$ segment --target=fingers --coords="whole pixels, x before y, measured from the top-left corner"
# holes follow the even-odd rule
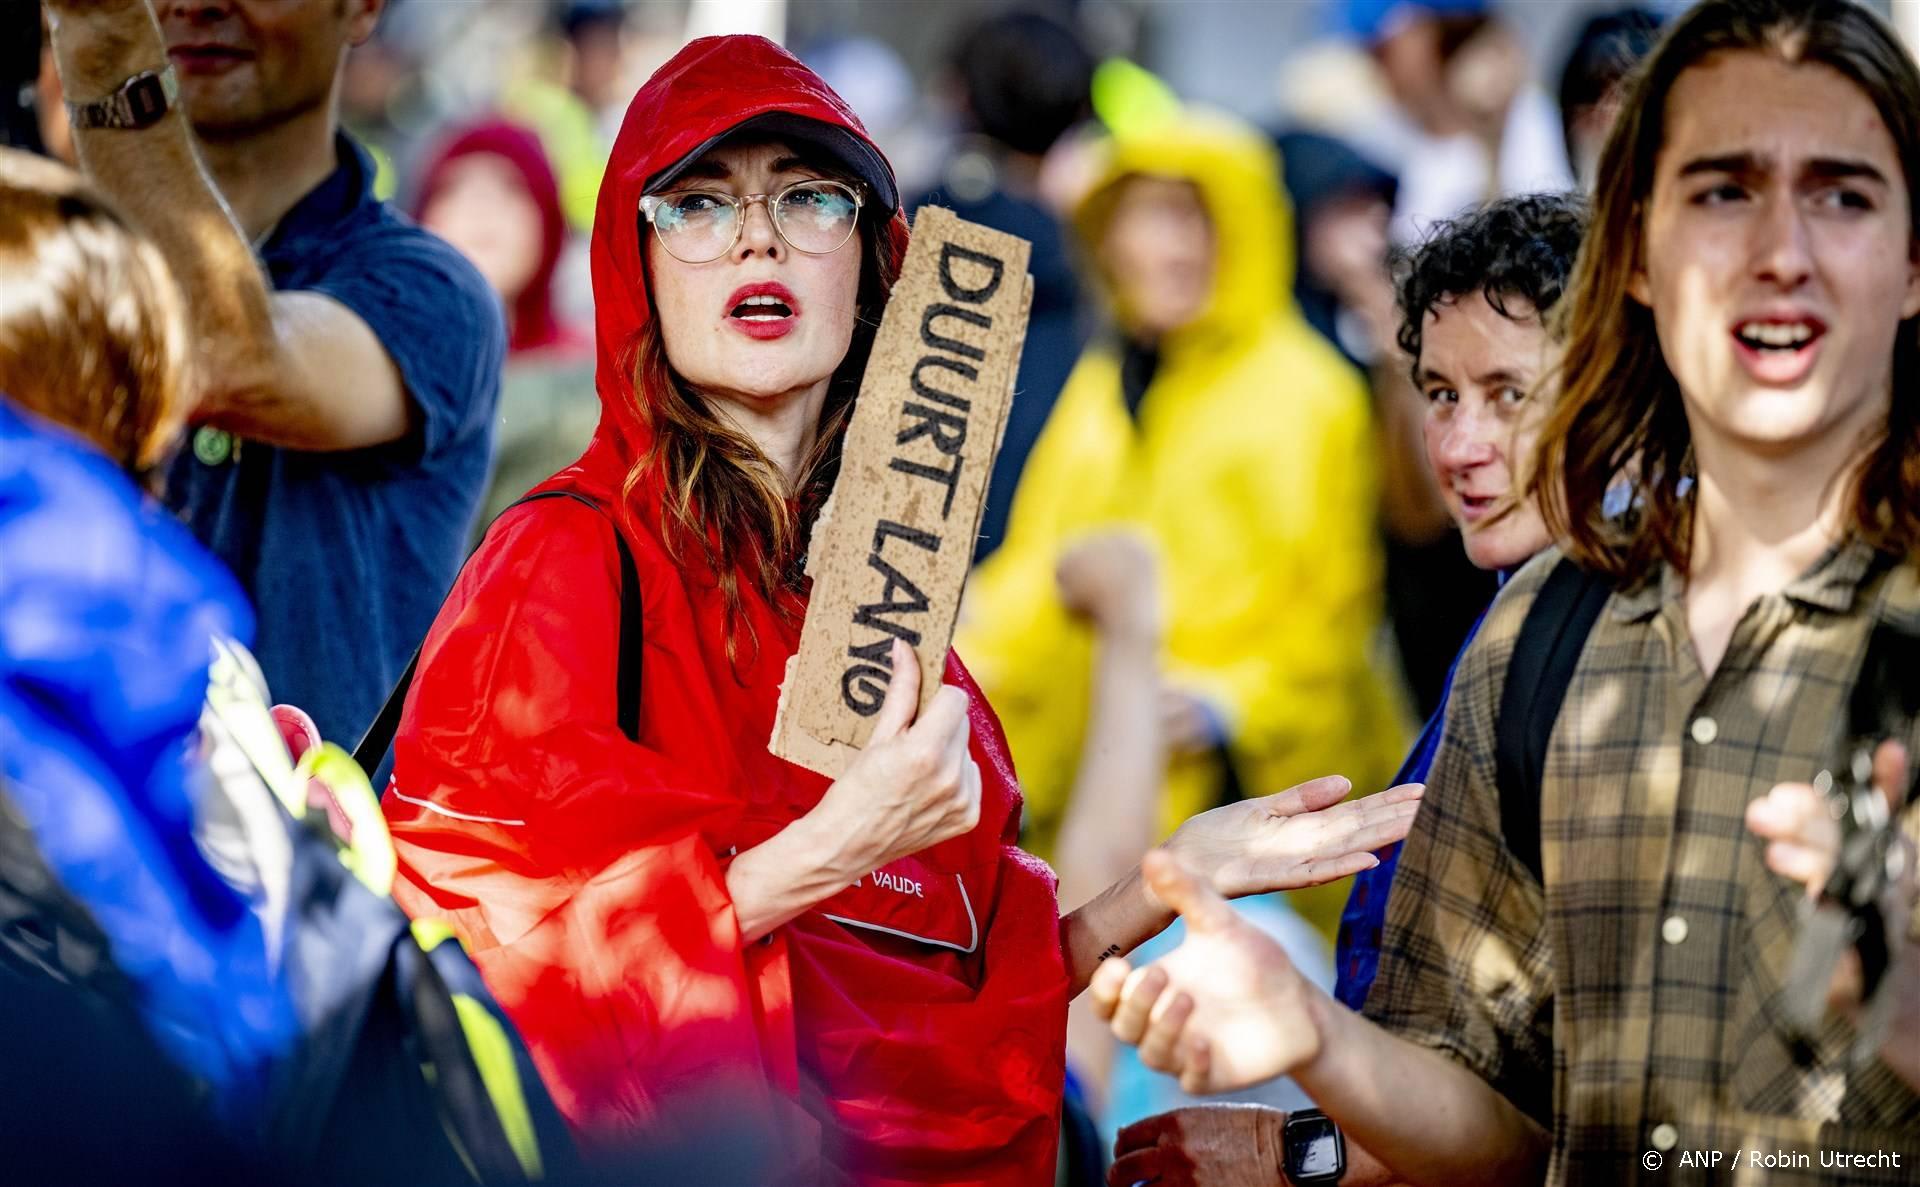
[[[1217,932],[1227,929],[1234,923],[1235,917],[1227,902],[1210,887],[1195,878],[1165,849],[1154,849],[1143,859],[1142,868],[1151,890],[1162,903],[1185,918],[1190,927],[1202,933]]]
[[[1115,1148],[1116,1155],[1158,1144],[1163,1136],[1172,1136],[1178,1131],[1177,1110],[1151,1116],[1122,1127],[1116,1135]]]
[[[1261,802],[1271,816],[1286,817],[1330,807],[1341,802],[1352,790],[1351,782],[1342,776],[1334,775],[1318,778],[1264,798]]]
[[[1298,867],[1291,879],[1278,889],[1302,889],[1324,885],[1378,866],[1380,862],[1370,852],[1360,851],[1310,862]]]
[[[1097,1016],[1104,1021],[1111,1020],[1118,1006],[1120,995],[1127,979],[1132,971],[1130,964],[1124,958],[1114,957],[1106,960],[1097,968],[1089,983],[1087,991]]]
[[[1211,1091],[1211,1076],[1212,1054],[1210,1043],[1204,1036],[1196,1033],[1186,1037],[1183,1043],[1182,1070],[1179,1077],[1182,1090],[1192,1095],[1201,1095]]]
[[[1419,804],[1416,800],[1389,805],[1384,811],[1362,813],[1356,827],[1344,838],[1344,848],[1352,851],[1371,852],[1406,838],[1416,817]]]
[[[1885,799],[1890,812],[1898,813],[1904,804],[1909,784],[1909,757],[1903,744],[1889,740],[1881,744],[1874,753],[1872,782]]]
[[[1193,1014],[1195,1003],[1191,995],[1182,990],[1162,994],[1149,1014],[1146,1031],[1138,1047],[1139,1056],[1144,1065],[1155,1070],[1177,1074],[1181,1069],[1175,1061],[1187,1022]]]
[[[1157,964],[1134,970],[1129,974],[1121,990],[1118,1005],[1113,1014],[1110,1026],[1115,1037],[1130,1045],[1137,1045],[1145,1034],[1153,1007],[1169,984],[1166,971]]]
[[[960,825],[960,833],[971,832],[978,824],[981,810],[983,794],[983,778],[978,764],[970,756],[965,758],[962,776],[961,793],[965,808]]]
[[[890,649],[891,674],[886,693],[876,718],[869,745],[887,740],[901,733],[914,722],[918,708],[921,678],[917,657],[905,642],[895,638]]]
[[[1426,788],[1423,783],[1409,783],[1397,785],[1366,799],[1370,801],[1378,801],[1385,804],[1416,803],[1423,799]]]
[[[1806,884],[1811,892],[1818,893],[1830,871],[1839,847],[1838,827],[1828,813],[1825,798],[1809,784],[1781,784],[1747,806],[1746,821],[1749,831],[1769,842],[1764,853],[1765,864],[1776,873]]]
[[[1109,1187],[1136,1187],[1141,1184],[1151,1184],[1155,1187],[1176,1187],[1179,1183],[1192,1181],[1170,1179],[1165,1172],[1167,1158],[1165,1152],[1156,1147],[1148,1147],[1118,1158],[1108,1169],[1106,1181]]]
[[[1834,854],[1828,850],[1787,841],[1777,841],[1766,846],[1764,861],[1768,868],[1776,873],[1806,885],[1810,891],[1817,893],[1829,874],[1834,860]]]

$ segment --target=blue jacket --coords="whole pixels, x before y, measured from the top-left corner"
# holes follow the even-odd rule
[[[261,1099],[268,1061],[291,1040],[293,1011],[269,965],[260,925],[238,893],[219,878],[192,842],[190,777],[214,636],[249,637],[253,618],[233,580],[177,523],[149,503],[103,456],[63,432],[30,418],[0,398],[0,791],[25,822],[46,865],[106,935],[116,964],[135,987],[142,1016],[162,1049],[186,1072],[209,1086],[222,1111],[238,1121]]]

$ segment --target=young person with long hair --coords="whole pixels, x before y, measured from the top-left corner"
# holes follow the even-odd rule
[[[845,426],[908,233],[892,171],[840,98],[786,52],[760,37],[698,39],[660,69],[631,103],[601,194],[592,247],[603,421],[584,458],[536,490],[561,495],[510,510],[468,565],[425,643],[401,723],[386,806],[402,861],[399,896],[414,914],[450,920],[525,1036],[568,1119],[596,1147],[663,1130],[720,1091],[729,1119],[756,1118],[781,1142],[783,1171],[797,1181],[1034,1183],[1053,1175],[1067,1002],[1106,952],[1129,950],[1171,920],[1132,874],[1061,920],[1050,871],[1015,847],[1021,800],[997,721],[956,658],[926,711],[918,714],[918,671],[903,646],[869,746],[833,783],[768,752],[781,684],[807,607],[802,558],[812,521],[835,479]],[[1227,894],[1306,885],[1372,865],[1367,849],[1403,829],[1412,801],[1403,795],[1334,806],[1347,788],[1335,778],[1188,821],[1170,843]],[[637,597],[623,610],[623,549],[632,559]],[[637,679],[630,718],[620,690]]]
[[[1118,1031],[1197,1087],[1290,1071],[1359,1146],[1413,1183],[1624,1183],[1663,1166],[1686,1182],[1716,1177],[1682,1158],[1688,1150],[1766,1155],[1737,1173],[1767,1183],[1874,1184],[1920,1157],[1920,1094],[1900,1077],[1912,1031],[1892,1030],[1857,1052],[1853,1021],[1837,1014],[1803,1035],[1781,1007],[1810,869],[1795,862],[1775,785],[1807,782],[1842,756],[1839,730],[1875,631],[1920,631],[1920,71],[1890,30],[1864,7],[1838,0],[1708,0],[1681,17],[1640,73],[1602,158],[1591,229],[1569,290],[1561,389],[1531,486],[1565,555],[1606,598],[1572,670],[1538,776],[1538,838],[1507,834],[1496,752],[1501,695],[1525,620],[1563,554],[1547,552],[1508,584],[1464,660],[1426,802],[1400,859],[1380,973],[1363,1019],[1314,990],[1170,860],[1149,860],[1164,899],[1188,912],[1195,942],[1151,969],[1103,968],[1094,989]],[[1913,754],[1920,724],[1903,722],[1894,738]]]

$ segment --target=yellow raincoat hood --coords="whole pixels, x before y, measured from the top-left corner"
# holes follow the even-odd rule
[[[1104,173],[1074,215],[1074,226],[1083,244],[1095,258],[1119,189],[1130,176],[1143,175],[1187,181],[1197,187],[1216,232],[1217,251],[1212,297],[1196,320],[1161,343],[1163,350],[1176,352],[1189,343],[1217,344],[1259,333],[1260,322],[1248,313],[1257,310],[1293,314],[1294,248],[1293,213],[1280,182],[1279,162],[1268,141],[1251,128],[1222,115],[1199,111],[1155,130],[1109,141]],[[1115,310],[1123,326],[1128,320],[1125,309]]]
[[[1270,793],[1322,774],[1345,773],[1360,792],[1380,789],[1397,764],[1405,732],[1370,658],[1381,614],[1376,455],[1367,390],[1359,373],[1309,327],[1291,302],[1293,235],[1275,154],[1258,132],[1224,116],[1190,114],[1113,144],[1105,176],[1075,216],[1087,247],[1097,247],[1117,185],[1132,173],[1186,179],[1197,185],[1215,228],[1214,293],[1196,321],[1159,341],[1160,361],[1136,413],[1129,413],[1121,389],[1120,351],[1111,336],[1087,349],[1062,393],[1021,478],[1004,543],[973,575],[956,644],[1005,724],[1026,799],[1028,845],[1049,855],[1083,746],[1092,682],[1092,633],[1063,610],[1053,581],[1063,548],[1082,535],[1125,525],[1145,535],[1157,548],[1167,620],[1163,664],[1167,682],[1205,697],[1226,724],[1233,771],[1246,794]],[[1220,755],[1175,758],[1166,781],[1164,827],[1218,803],[1230,784]],[[1346,891],[1338,885],[1296,901],[1329,934]]]

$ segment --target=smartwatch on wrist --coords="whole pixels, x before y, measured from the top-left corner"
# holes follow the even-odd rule
[[[1337,1125],[1318,1108],[1291,1112],[1283,1125],[1282,1144],[1283,1172],[1288,1183],[1296,1187],[1333,1187],[1339,1183],[1346,1169],[1344,1138]]]
[[[86,103],[69,102],[67,106],[71,124],[77,129],[139,130],[152,126],[166,115],[177,99],[179,86],[177,74],[171,64],[158,71],[145,71],[128,78],[112,93],[101,99]]]

